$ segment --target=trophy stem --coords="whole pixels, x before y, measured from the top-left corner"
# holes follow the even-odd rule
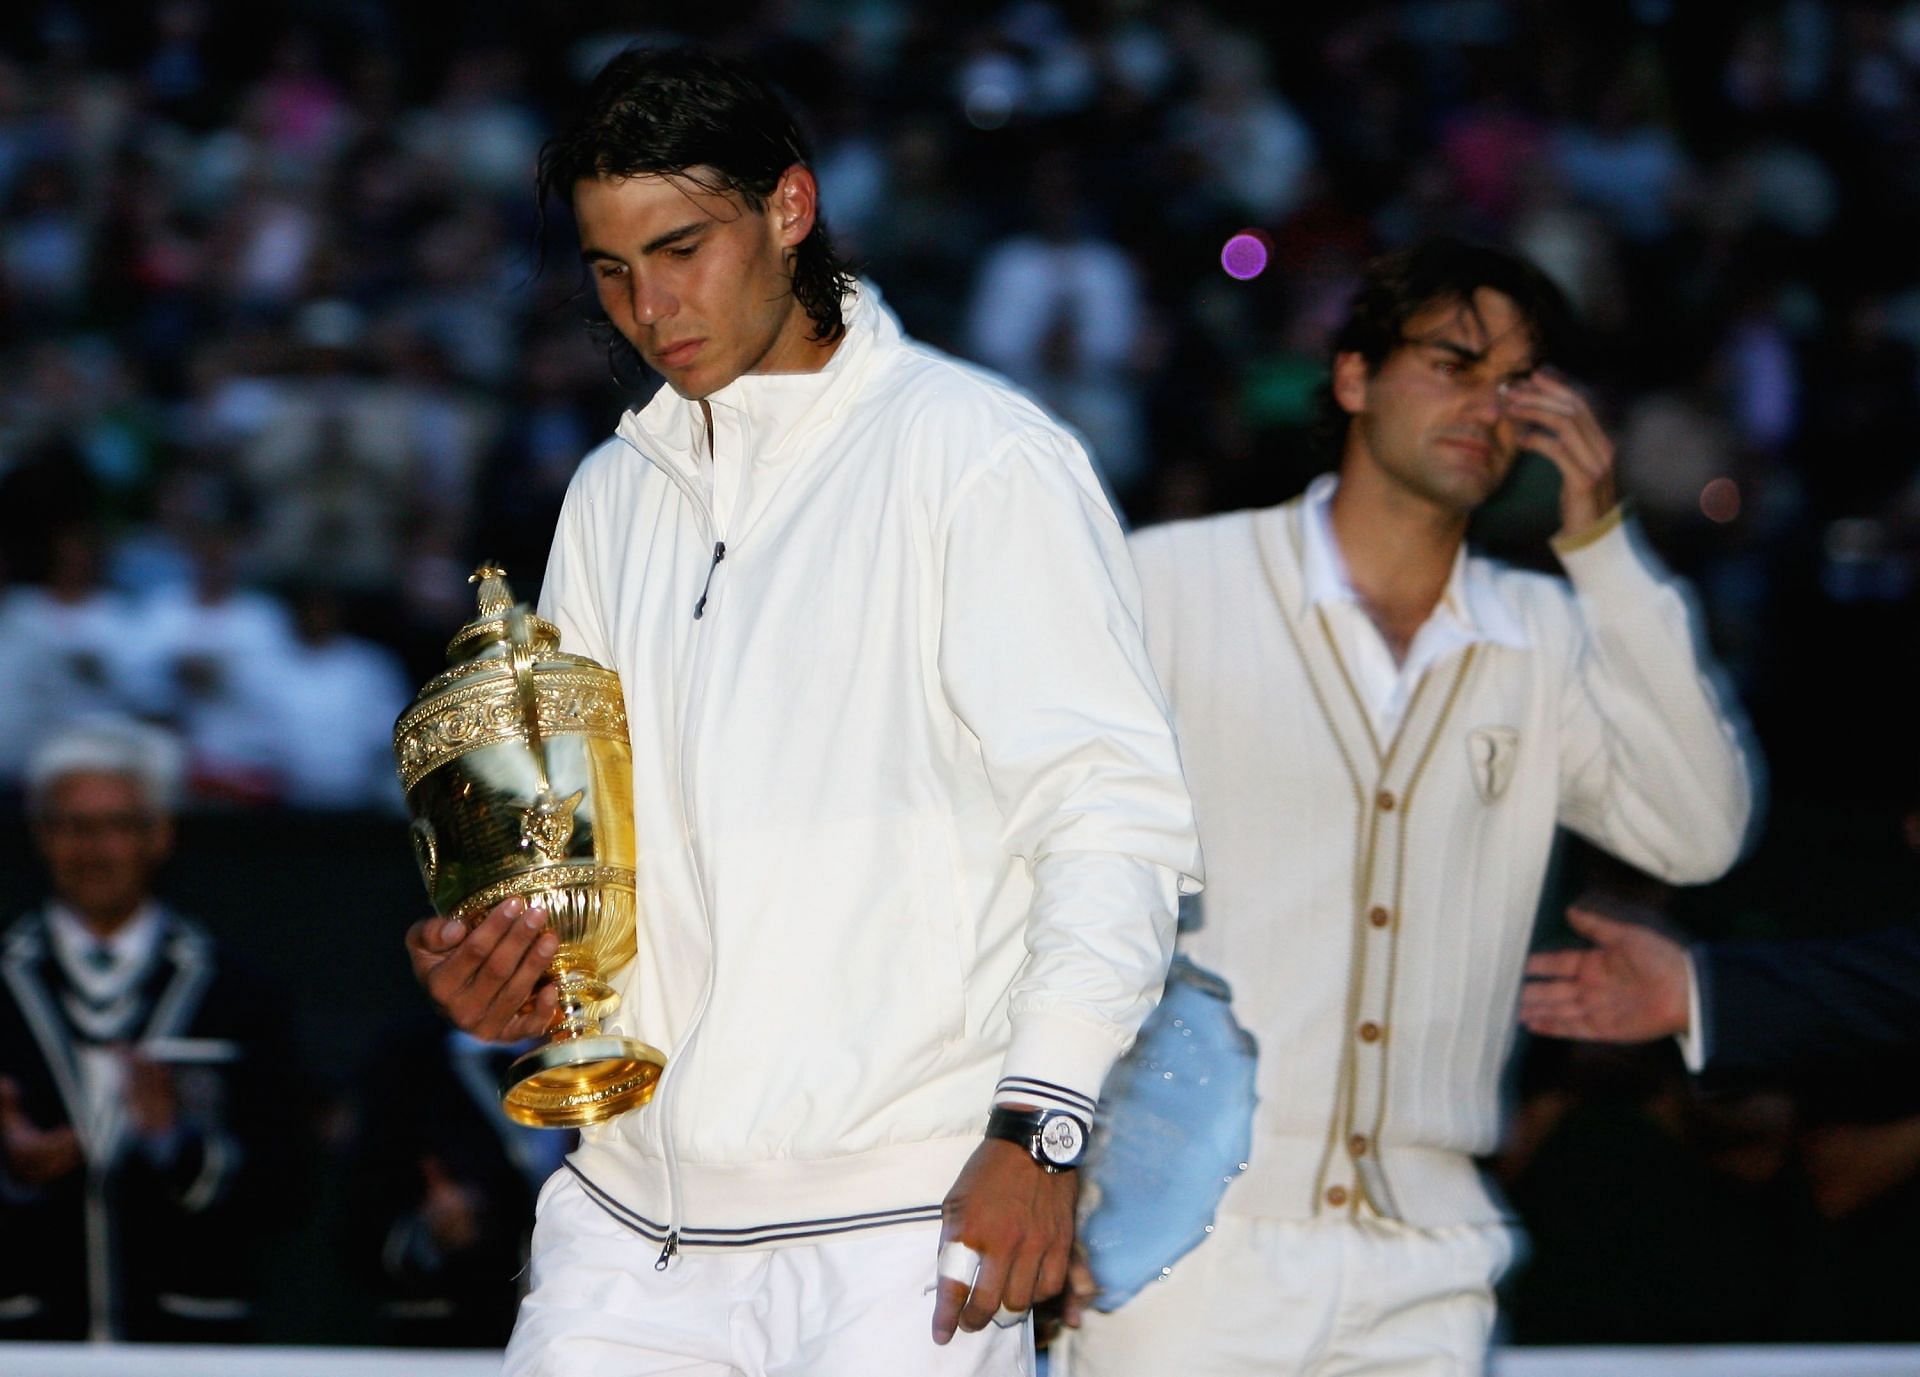
[[[576,970],[565,970],[556,979],[558,1001],[554,1019],[545,1032],[550,1041],[568,1041],[597,1035],[601,1032],[600,1015],[618,1003],[618,996],[607,983]]]
[[[619,995],[604,981],[568,965],[555,975],[559,1003],[543,1043],[511,1064],[502,1081],[502,1101],[505,1112],[518,1122],[536,1127],[569,1128],[600,1122],[648,1102],[666,1062],[660,1051],[638,1040],[602,1034],[600,1018],[619,1003]]]

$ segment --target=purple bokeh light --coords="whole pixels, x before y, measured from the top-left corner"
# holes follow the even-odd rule
[[[1269,266],[1269,247],[1264,236],[1252,231],[1242,231],[1230,237],[1222,248],[1220,259],[1223,269],[1229,276],[1242,281],[1250,280],[1260,275]]]

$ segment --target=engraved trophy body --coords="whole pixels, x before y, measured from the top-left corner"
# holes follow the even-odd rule
[[[393,748],[409,807],[414,852],[436,911],[474,927],[493,906],[515,895],[544,909],[560,945],[546,972],[558,988],[558,1008],[543,1042],[515,1061],[502,1079],[502,1108],[519,1123],[561,1129],[600,1122],[647,1102],[664,1067],[665,1056],[643,1042],[601,1032],[601,1021],[620,1001],[606,978],[634,959],[636,948],[635,832],[632,815],[631,752],[618,676],[590,659],[561,652],[556,628],[514,604],[502,570],[484,566],[470,580],[480,584],[478,615],[448,644],[448,670],[427,683],[396,725]]]

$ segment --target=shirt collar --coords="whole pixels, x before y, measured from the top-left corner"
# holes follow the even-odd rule
[[[112,934],[101,939],[69,907],[56,901],[48,906],[48,928],[55,955],[67,970],[102,974],[116,981],[127,973],[144,969],[158,944],[161,931],[161,909],[149,899],[137,909],[131,918]],[[112,957],[112,965],[102,968],[89,960],[90,954],[103,949]]]
[[[1531,643],[1520,620],[1501,596],[1486,560],[1468,556],[1464,541],[1456,553],[1445,590],[1432,616],[1449,620],[1467,641],[1484,641],[1523,650]],[[1304,608],[1346,603],[1359,608],[1360,600],[1351,583],[1331,522],[1330,505],[1338,484],[1337,474],[1327,472],[1314,480],[1303,495],[1301,530]]]

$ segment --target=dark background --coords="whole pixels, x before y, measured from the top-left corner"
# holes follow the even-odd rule
[[[295,699],[255,704],[244,750],[185,697],[146,690],[155,607],[219,565],[228,583],[285,611],[289,629],[259,657],[347,656],[371,688],[361,718],[326,726],[377,744],[406,688],[427,677],[466,608],[465,572],[483,556],[503,561],[530,598],[570,468],[642,394],[595,349],[563,207],[541,241],[529,159],[585,75],[627,40],[698,38],[757,56],[808,113],[830,225],[915,334],[1008,371],[1087,433],[1120,505],[1134,523],[1287,498],[1324,464],[1313,422],[1325,334],[1367,256],[1440,229],[1511,244],[1541,259],[1583,307],[1591,338],[1568,363],[1620,442],[1622,480],[1661,553],[1687,577],[1770,770],[1770,811],[1751,858],[1719,885],[1671,895],[1574,847],[1562,857],[1540,940],[1560,942],[1559,904],[1595,892],[1708,935],[1799,936],[1873,927],[1913,916],[1918,756],[1912,697],[1920,403],[1920,6],[1845,2],[1720,5],[1412,0],[1321,6],[1107,3],[534,5],[273,4],[186,0],[132,7],[26,1],[0,13],[0,633],[17,672],[0,688],[0,799],[31,742],[81,706],[116,706],[180,726],[195,754],[195,797],[164,892],[245,951],[284,991],[318,1090],[306,1246],[291,1249],[275,1338],[352,1339],[368,1333],[322,1247],[342,1093],[390,1016],[417,1004],[398,941],[422,903],[388,780],[318,786],[283,745],[315,730]],[[1699,1090],[1667,1047],[1617,1051],[1540,1044],[1518,1059],[1513,1140],[1496,1166],[1534,1235],[1535,1259],[1509,1287],[1512,1337],[1534,1342],[1920,1339],[1907,1244],[1920,1222],[1920,1082],[1907,1067],[1804,1085]],[[1529,466],[1480,523],[1493,551],[1544,568],[1556,478]],[[0,900],[11,913],[38,894],[23,825],[0,814]],[[1018,272],[1037,260],[1094,285],[1051,317]],[[1222,273],[1221,246],[1240,232],[1260,237],[1270,266],[1249,282]]]

